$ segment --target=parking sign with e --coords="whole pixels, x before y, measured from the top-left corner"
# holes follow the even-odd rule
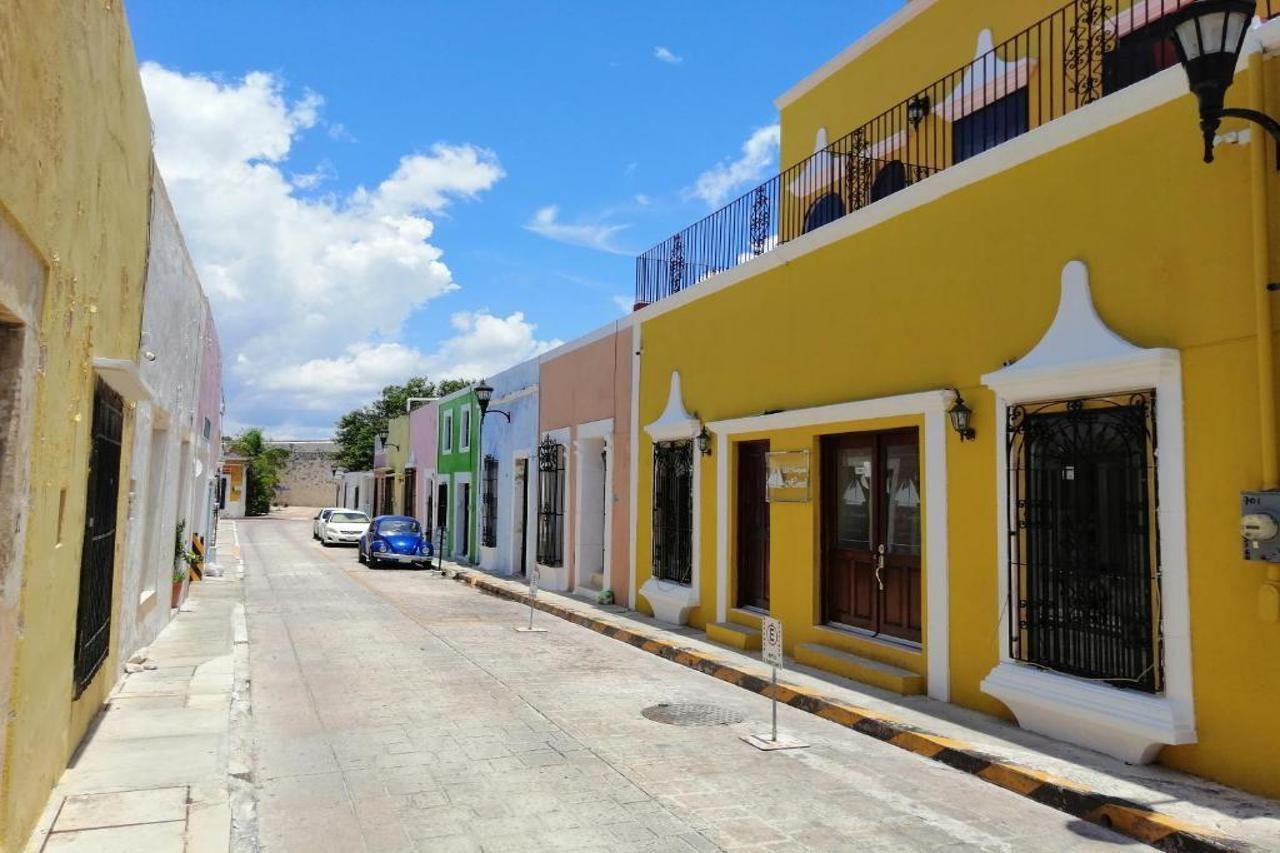
[[[782,624],[779,620],[769,617],[762,617],[762,656],[764,661],[778,667],[783,666],[783,631]]]

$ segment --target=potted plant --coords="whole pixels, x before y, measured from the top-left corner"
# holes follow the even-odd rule
[[[188,569],[193,559],[198,559],[198,555],[187,549],[184,542],[185,520],[180,520],[177,525],[175,536],[175,548],[174,563],[172,573],[171,607],[176,608],[180,605],[182,597],[183,587],[188,575]]]

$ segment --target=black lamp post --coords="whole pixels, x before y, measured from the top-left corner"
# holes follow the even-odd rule
[[[1256,0],[1196,0],[1169,17],[1178,57],[1186,72],[1190,89],[1199,101],[1200,123],[1204,141],[1204,162],[1210,163],[1214,161],[1213,147],[1214,139],[1222,119],[1229,117],[1240,118],[1259,124],[1280,143],[1280,122],[1256,110],[1224,107],[1226,92],[1233,82],[1237,62],[1247,33],[1256,11]]]

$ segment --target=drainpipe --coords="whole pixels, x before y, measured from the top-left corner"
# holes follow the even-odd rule
[[[1253,265],[1252,274],[1255,308],[1255,333],[1260,414],[1262,489],[1269,490],[1280,489],[1280,466],[1277,459],[1277,431],[1272,296],[1270,277],[1268,187],[1271,171],[1269,139],[1255,132],[1256,139],[1250,147],[1252,243]],[[1260,618],[1266,622],[1280,622],[1280,564],[1268,564],[1266,580],[1259,589],[1258,608]],[[1249,58],[1250,106],[1265,112],[1264,52],[1258,49]]]

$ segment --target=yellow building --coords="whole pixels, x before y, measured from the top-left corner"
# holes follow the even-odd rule
[[[130,488],[129,460],[134,402],[147,396],[134,362],[139,342],[152,170],[150,122],[121,3],[77,2],[60,4],[5,3],[0,8],[0,78],[0,282],[0,558],[0,705],[9,711],[0,724],[0,849],[20,848],[53,785],[116,680],[119,637],[110,615],[120,611],[123,532]]]
[[[1271,796],[1279,796],[1280,631],[1275,570],[1242,558],[1241,493],[1276,488],[1275,327],[1267,282],[1277,280],[1275,144],[1256,128],[1225,120],[1213,165],[1202,164],[1196,102],[1161,19],[1179,4],[1042,0],[915,0],[780,98],[784,173],[642,256],[637,271],[638,315],[634,559],[641,605],[665,620],[690,622],[721,642],[753,646],[762,613],[783,620],[787,652],[801,661],[902,693],[925,693],[1135,762],[1158,761]],[[1280,114],[1280,64],[1267,59],[1280,34],[1263,0],[1227,103]],[[970,435],[949,418],[971,408]]]

